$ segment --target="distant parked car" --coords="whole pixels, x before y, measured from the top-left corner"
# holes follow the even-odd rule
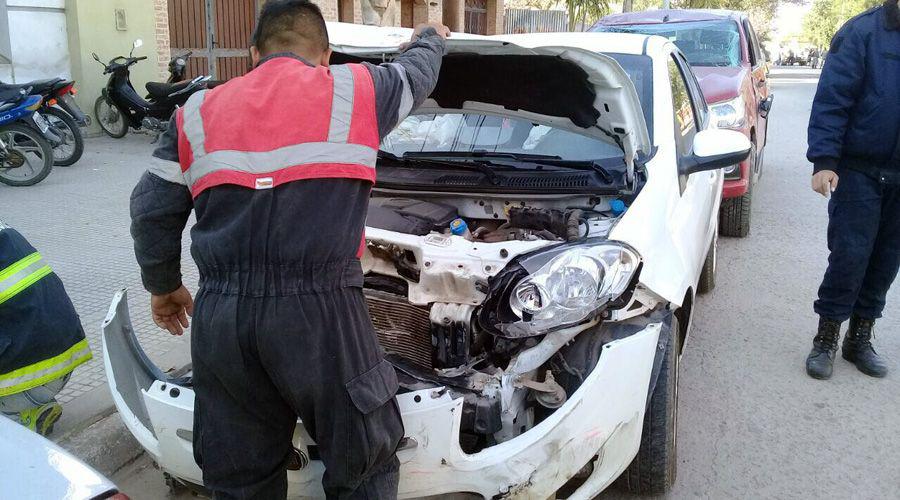
[[[7,418],[0,416],[0,462],[2,469],[0,476],[0,498],[9,499],[54,499],[129,500],[128,496],[119,492],[113,483],[96,471],[47,439]]]
[[[714,116],[714,125],[720,128],[738,130],[749,138],[753,146],[750,157],[745,161],[726,170],[719,221],[720,235],[741,237],[748,236],[750,229],[752,194],[754,186],[761,173],[767,136],[767,115],[771,108],[773,98],[767,82],[768,67],[765,55],[749,19],[745,13],[721,10],[657,10],[607,16],[600,20],[590,31],[637,33],[659,35],[675,43],[685,55],[698,78],[704,95]]]

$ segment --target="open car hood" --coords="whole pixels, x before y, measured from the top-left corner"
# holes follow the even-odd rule
[[[651,145],[647,128],[636,91],[627,74],[614,59],[601,53],[602,47],[592,46],[592,34],[581,34],[579,38],[565,37],[563,44],[555,37],[527,35],[479,36],[455,32],[447,42],[447,54],[444,59],[438,84],[431,96],[415,113],[420,114],[466,111],[520,118],[620,144],[630,167],[638,153],[650,154]],[[412,30],[404,28],[387,28],[328,22],[329,37],[337,59],[389,60],[398,53],[400,44],[409,40]]]

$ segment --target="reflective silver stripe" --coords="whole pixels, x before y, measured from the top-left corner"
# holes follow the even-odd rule
[[[227,150],[214,151],[195,160],[190,169],[185,174],[189,186],[193,186],[197,181],[206,175],[221,170],[239,171],[254,174],[262,174],[269,173],[292,166],[323,163],[328,164],[357,164],[374,169],[377,157],[377,150],[364,145],[318,142],[320,143],[303,143],[263,152],[247,152]]]
[[[91,353],[89,345],[83,340],[75,345],[78,348],[63,354],[67,354],[64,359],[57,363],[35,371],[29,371],[21,375],[3,379],[0,379],[0,395],[6,389],[17,386],[58,373],[84,362],[86,357],[90,359]]]
[[[6,293],[26,278],[37,271],[47,266],[43,259],[39,258],[37,260],[22,268],[16,272],[4,278],[0,283],[0,299],[2,299]]]
[[[206,153],[205,144],[205,133],[202,118],[200,112],[200,108],[203,102],[208,88],[197,92],[190,96],[182,109],[183,119],[182,130],[191,145],[194,159],[201,157]]]
[[[328,142],[335,143],[346,143],[349,137],[353,108],[354,84],[352,71],[348,65],[335,65],[330,68],[333,79],[333,97],[328,137]]]
[[[410,85],[407,76],[406,70],[402,65],[395,63],[390,63],[387,65],[394,68],[399,74],[402,84],[401,100],[398,109],[397,123],[399,123],[405,119],[413,109],[413,97]]]
[[[181,169],[180,163],[172,161],[163,160],[152,156],[148,171],[160,178],[170,182],[182,185],[186,185],[186,181]]]

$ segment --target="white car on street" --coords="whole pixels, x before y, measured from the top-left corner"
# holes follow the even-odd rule
[[[384,140],[367,222],[364,291],[378,338],[399,375],[401,388],[397,398],[407,432],[397,453],[401,463],[400,498],[460,493],[482,498],[591,498],[621,476],[620,485],[640,493],[664,492],[675,479],[678,365],[693,314],[694,296],[714,287],[717,216],[723,181],[722,168],[746,159],[751,145],[742,134],[710,127],[707,107],[690,67],[674,45],[663,38],[621,34],[569,33],[450,38],[439,84],[429,100]],[[201,485],[203,476],[192,455],[193,394],[189,366],[174,375],[164,374],[145,357],[131,329],[125,292],[118,293],[103,326],[105,363],[113,398],[128,428],[165,473],[184,484]],[[334,24],[329,26],[336,62],[390,59],[410,31]],[[288,476],[291,496],[321,497],[322,467],[315,444],[298,421]]]

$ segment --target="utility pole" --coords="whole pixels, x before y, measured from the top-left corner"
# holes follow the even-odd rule
[[[624,0],[623,5],[623,12],[632,12],[633,10],[633,0]]]

